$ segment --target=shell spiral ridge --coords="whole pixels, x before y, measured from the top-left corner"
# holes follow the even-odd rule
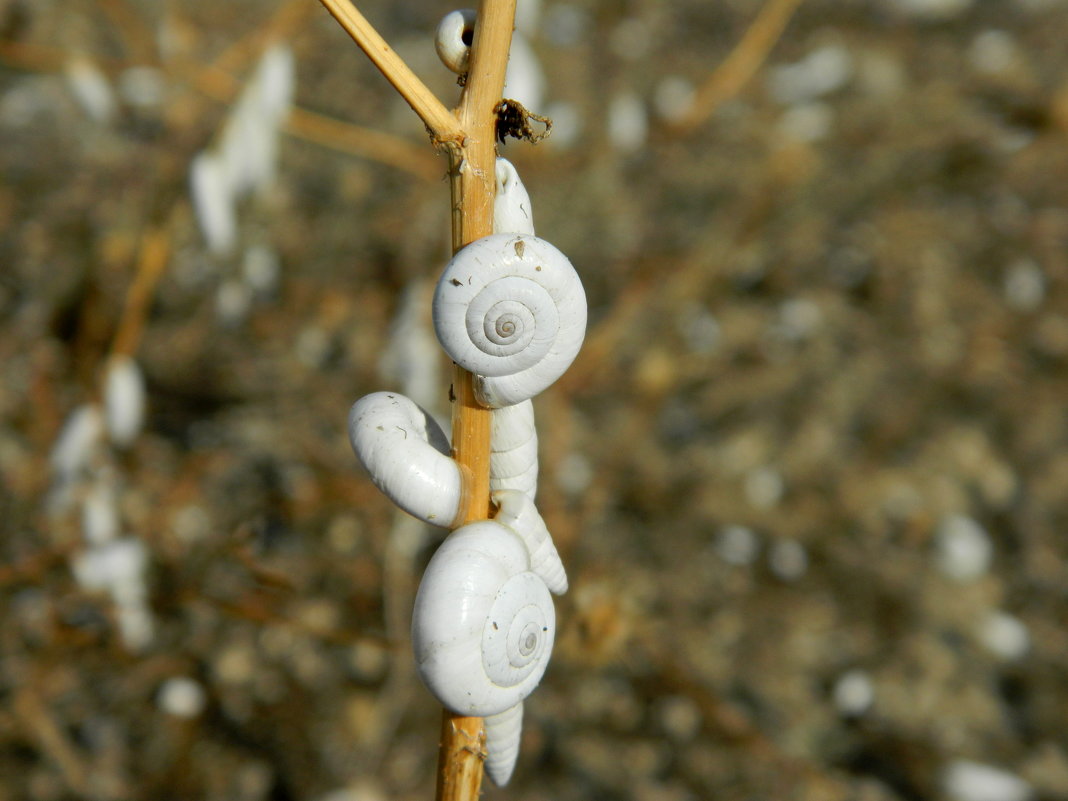
[[[455,254],[438,283],[433,302],[434,329],[443,348],[456,363],[476,376],[476,392],[481,403],[494,409],[534,397],[556,381],[572,363],[584,339],[587,316],[585,294],[575,269],[565,255],[545,240],[526,234],[500,233],[477,240]]]

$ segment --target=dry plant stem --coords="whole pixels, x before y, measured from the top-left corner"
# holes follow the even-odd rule
[[[376,130],[351,124],[301,108],[293,107],[284,125],[284,130],[294,136],[339,151],[364,157],[404,171],[422,180],[429,181],[441,180],[443,169],[439,156],[435,156],[423,146],[419,147],[395,136]]]
[[[492,233],[496,162],[496,108],[502,96],[515,13],[515,0],[482,0],[479,7],[467,81],[457,113],[464,135],[462,146],[450,145],[454,251]],[[472,375],[456,366],[454,382],[453,435],[454,458],[469,469],[473,478],[466,522],[489,517],[489,466],[491,413],[475,401]],[[485,734],[482,719],[456,715],[445,709],[443,716],[438,768],[437,801],[472,801],[478,797],[485,751]]]
[[[348,0],[320,0],[421,118],[437,143],[449,150],[453,214],[452,241],[454,251],[492,233],[496,159],[496,107],[501,100],[515,14],[515,0],[480,0],[466,86],[455,115],[441,104]],[[470,486],[466,487],[468,502],[460,523],[489,517],[489,468],[491,412],[476,402],[472,374],[456,367],[453,384],[453,456],[470,477]],[[482,718],[456,715],[445,709],[440,742],[436,797],[438,801],[474,801],[479,796],[485,755],[485,733]]]
[[[123,313],[113,340],[111,350],[112,355],[121,355],[132,356],[136,351],[157,283],[162,275],[167,264],[170,251],[170,239],[167,230],[163,228],[155,228],[147,231],[142,242],[135,278],[127,292]]]
[[[768,0],[741,40],[727,58],[708,78],[698,90],[690,112],[676,125],[681,133],[689,133],[711,116],[720,105],[736,95],[766,59],[771,49],[779,39],[801,0]]]
[[[458,121],[419,79],[352,4],[349,0],[319,0],[353,39],[423,121],[439,143],[460,143],[464,137]]]

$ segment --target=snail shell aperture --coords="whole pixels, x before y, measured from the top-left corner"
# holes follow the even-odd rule
[[[435,47],[439,57],[446,67],[457,74],[462,74],[468,71],[471,39],[477,13],[472,9],[462,9],[449,12],[440,22],[435,35]]]

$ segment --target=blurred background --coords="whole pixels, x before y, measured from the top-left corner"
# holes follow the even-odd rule
[[[1068,799],[1068,504],[1068,4],[1060,0],[583,0],[522,0],[508,93],[555,121],[548,141],[505,145],[531,193],[538,233],[570,255],[591,301],[587,345],[569,373],[535,402],[541,421],[541,508],[569,569],[572,590],[557,603],[559,642],[543,686],[528,700],[523,746],[512,785],[485,795],[505,799],[757,799],[1011,801]],[[441,710],[414,675],[406,630],[418,576],[441,536],[397,513],[356,464],[344,428],[351,402],[375,389],[403,390],[447,418],[449,369],[429,330],[429,291],[448,254],[448,181],[421,124],[315,0],[0,0],[0,800],[172,799],[361,801],[431,798]],[[451,5],[365,0],[358,6],[446,104],[460,91],[433,51],[433,30]]]

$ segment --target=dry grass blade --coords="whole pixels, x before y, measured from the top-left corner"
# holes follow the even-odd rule
[[[676,126],[681,133],[690,133],[712,115],[719,106],[736,95],[752,77],[764,62],[802,0],[769,0],[742,39],[728,57],[706,80],[698,90],[693,104],[689,112]]]
[[[320,0],[330,13],[361,48],[371,61],[409,104],[430,130],[437,142],[441,144],[462,141],[463,134],[455,117],[433,94],[385,41],[372,26],[348,0]]]

